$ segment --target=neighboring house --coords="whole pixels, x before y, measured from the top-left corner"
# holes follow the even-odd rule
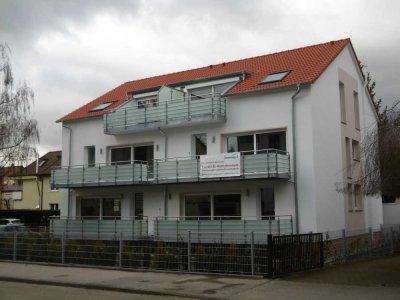
[[[61,151],[53,151],[46,154],[26,167],[23,171],[21,176],[22,186],[22,201],[15,202],[14,209],[28,209],[51,210],[58,210],[60,202],[60,193],[57,188],[53,189],[50,183],[51,171],[54,168],[59,168],[61,165]]]
[[[0,168],[0,190],[1,194],[0,209],[14,209],[14,201],[22,201],[22,183],[20,179],[17,179],[21,176],[23,168],[22,166],[12,166]]]
[[[363,196],[361,187],[353,182],[360,172],[360,142],[366,130],[376,123],[377,117],[350,39],[345,39],[307,47],[143,79],[126,82],[60,119],[62,126],[62,168],[53,172],[52,184],[61,189],[61,215],[65,217],[99,218],[103,223],[108,218],[127,219],[134,216],[138,219],[149,216],[149,232],[158,235],[163,229],[178,226],[175,217],[183,222],[195,219],[198,225],[188,225],[187,229],[196,230],[208,221],[211,226],[231,226],[230,230],[259,227],[265,232],[278,233],[320,231],[347,229],[352,230],[379,226],[382,222],[382,204],[380,198]]]

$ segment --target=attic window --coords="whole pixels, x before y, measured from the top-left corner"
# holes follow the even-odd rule
[[[38,166],[41,167],[48,161],[46,160],[42,160],[40,161]]]
[[[113,104],[116,101],[108,101],[110,102],[105,102],[89,110],[91,112],[99,111],[103,110]]]
[[[272,73],[267,75],[260,83],[261,84],[271,83],[276,82],[282,81],[289,73],[291,71],[282,71],[284,72]]]

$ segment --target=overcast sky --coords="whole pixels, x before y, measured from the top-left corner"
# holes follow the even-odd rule
[[[400,1],[392,0],[334,0],[330,1],[316,0],[271,1],[233,0],[170,1],[98,0],[0,0],[0,43],[7,43],[12,50],[12,62],[15,79],[25,81],[35,92],[34,118],[38,119],[41,131],[40,154],[61,149],[61,124],[54,122],[59,118],[122,83],[126,81],[259,55],[350,37],[359,59],[365,63],[377,83],[377,96],[388,104],[400,98],[400,23],[399,19]]]

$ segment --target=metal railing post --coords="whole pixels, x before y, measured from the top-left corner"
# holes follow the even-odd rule
[[[61,264],[64,264],[65,262],[65,232],[62,232],[61,241]]]
[[[276,177],[278,177],[278,153],[279,152],[275,151],[275,160],[276,166],[275,164]]]
[[[282,234],[281,233],[280,222],[280,217],[278,216],[277,224],[278,230],[278,235]]]
[[[188,112],[187,120],[190,121],[191,120],[190,109],[190,101],[187,101],[187,105],[188,103],[187,108],[187,114]]]
[[[118,259],[119,257],[118,264],[119,268],[122,268],[122,261],[123,245],[123,232],[120,232],[119,241],[119,255]]]
[[[214,118],[214,97],[211,97],[211,110],[212,118]]]
[[[17,240],[18,236],[17,235],[17,231],[14,231],[13,236],[14,237],[13,240],[13,261],[16,261],[17,259]]]
[[[166,101],[165,106],[165,123],[168,124],[168,104]]]
[[[223,243],[223,221],[221,217],[220,220],[220,239],[221,239],[220,243]]]
[[[145,115],[144,113],[145,119],[144,126],[147,127],[147,106],[143,107],[145,108]]]
[[[127,128],[127,110],[125,107],[124,114],[124,125],[126,131]]]
[[[191,272],[191,232],[192,231],[188,230],[188,235],[187,250],[188,248],[187,256],[188,268],[188,272]]]
[[[251,234],[251,273],[254,277],[255,273],[254,258],[254,231],[252,231]]]

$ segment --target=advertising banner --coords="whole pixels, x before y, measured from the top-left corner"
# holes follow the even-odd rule
[[[213,178],[224,177],[241,176],[240,152],[234,152],[232,153],[226,153],[215,155],[204,155],[200,156],[200,178]]]

